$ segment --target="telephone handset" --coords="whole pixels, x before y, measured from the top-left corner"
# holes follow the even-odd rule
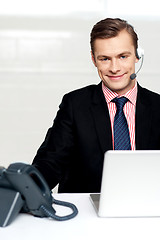
[[[20,163],[13,163],[6,169],[2,167],[0,169],[0,227],[4,227],[10,224],[12,220],[16,217],[19,212],[30,213],[38,217],[49,217],[61,221],[67,220],[72,218],[76,216],[78,212],[77,208],[74,204],[57,200],[54,199],[48,186],[45,180],[39,171],[33,166],[28,164]],[[55,210],[52,206],[52,203],[65,206],[71,208],[73,212],[66,216],[57,216]]]

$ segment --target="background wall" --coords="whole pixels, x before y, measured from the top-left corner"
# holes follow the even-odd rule
[[[31,163],[35,155],[38,148],[44,139],[47,129],[51,126],[59,105],[64,94],[75,89],[91,84],[96,84],[100,81],[95,68],[91,61],[90,55],[89,36],[92,26],[101,19],[110,16],[100,8],[97,13],[93,12],[74,12],[60,15],[56,14],[45,15],[41,14],[34,16],[34,14],[29,15],[11,14],[7,15],[0,13],[0,165],[7,167],[9,163],[19,161]],[[145,49],[145,56],[143,68],[138,75],[138,80],[141,85],[160,93],[160,71],[159,62],[160,50],[159,46],[160,38],[160,18],[156,19],[126,16],[122,14],[123,18],[127,19],[130,23],[134,25],[139,35],[140,45]],[[106,1],[98,1],[102,7],[106,6]]]

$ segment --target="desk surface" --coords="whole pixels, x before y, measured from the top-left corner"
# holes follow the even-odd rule
[[[80,240],[82,239],[87,240],[91,240],[95,239],[100,240],[106,239],[111,240],[119,239],[128,240],[158,239],[160,239],[160,218],[99,218],[96,213],[92,204],[89,198],[89,194],[55,194],[54,198],[59,200],[68,201],[73,203],[78,207],[79,213],[76,217],[68,221],[60,222],[46,218],[39,218],[26,214],[19,214],[17,218],[8,226],[4,228],[0,228],[0,238],[4,240],[14,239],[15,240],[44,240],[53,239]],[[69,214],[70,209],[60,206],[53,206],[56,210],[58,215],[64,215]]]

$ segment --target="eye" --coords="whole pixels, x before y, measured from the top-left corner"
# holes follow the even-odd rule
[[[108,61],[110,59],[106,57],[104,58],[99,59],[102,61]]]
[[[124,59],[128,57],[125,55],[123,55],[119,58]]]

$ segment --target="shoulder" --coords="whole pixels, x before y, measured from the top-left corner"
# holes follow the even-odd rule
[[[160,99],[160,95],[159,94],[148,89],[140,86],[139,84],[138,86],[138,90],[139,94],[143,96],[144,97],[149,97],[157,99],[157,100]]]
[[[83,87],[72,91],[66,94],[66,95],[73,96],[84,94],[88,94],[90,92],[91,93],[96,90],[100,88],[101,87],[101,83],[97,84],[99,85],[94,84]]]
[[[147,103],[148,105],[152,104],[153,105],[160,105],[160,94],[159,94],[148,89],[144,88],[139,85],[138,86],[138,97],[141,101],[142,102]]]
[[[95,93],[99,92],[103,92],[102,91],[101,83],[97,84],[99,85],[89,85],[85,87],[78,89],[75,90],[68,93],[64,95],[63,100],[70,100],[76,102],[87,102],[91,100],[95,94]]]

